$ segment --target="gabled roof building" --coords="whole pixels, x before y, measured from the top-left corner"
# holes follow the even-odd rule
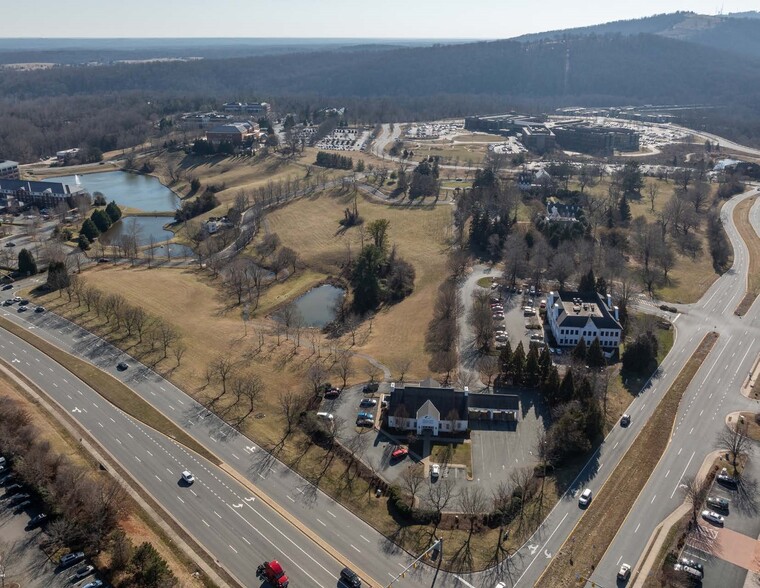
[[[547,297],[547,321],[559,347],[574,347],[583,339],[586,345],[593,343],[594,339],[598,338],[603,349],[610,351],[616,350],[621,343],[622,327],[619,321],[619,310],[617,306],[613,306],[610,294],[603,298],[598,292],[550,292]]]

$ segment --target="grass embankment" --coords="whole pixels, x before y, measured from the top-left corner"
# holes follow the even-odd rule
[[[746,412],[739,413],[746,427],[747,435],[755,441],[760,442],[760,413]]]
[[[568,587],[578,585],[578,574],[589,577],[603,556],[606,548],[610,545],[667,446],[681,399],[691,381],[717,340],[717,332],[707,334],[663,397],[656,410],[606,482],[597,493],[592,503],[583,515],[561,549],[543,573],[536,585],[540,588]],[[567,544],[573,544],[572,550],[564,548]]]
[[[431,447],[430,460],[431,463],[438,463],[444,465],[457,465],[465,467],[468,476],[472,477],[472,447],[471,443],[443,443],[441,444],[433,443]]]
[[[95,366],[77,358],[4,318],[0,316],[0,326],[35,347],[68,370],[110,402],[129,415],[177,441],[218,466],[221,462],[191,437],[118,380]]]
[[[51,454],[66,457],[73,465],[89,469],[89,475],[106,477],[110,475],[101,469],[95,460],[60,423],[34,400],[30,398],[24,390],[4,373],[0,373],[0,398],[10,399],[16,402],[29,414],[32,423],[41,434],[39,441],[50,443]],[[152,544],[166,561],[182,586],[192,587],[205,585],[200,579],[192,575],[196,568],[156,524],[129,498],[128,514],[118,523],[135,546],[147,541]],[[95,560],[99,566],[108,566],[107,551],[103,551]],[[23,579],[10,577],[10,581]]]
[[[753,197],[743,201],[734,208],[733,219],[742,239],[747,246],[749,254],[747,288],[746,294],[734,313],[742,317],[749,310],[760,292],[760,239],[750,221],[749,213],[757,197]]]

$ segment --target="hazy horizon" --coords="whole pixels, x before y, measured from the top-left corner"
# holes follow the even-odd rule
[[[678,11],[689,11],[706,14],[745,12],[758,9],[757,0],[729,0],[721,4],[708,0],[642,0],[634,5],[613,3],[604,0],[570,1],[550,0],[529,4],[505,0],[475,0],[464,8],[461,2],[454,0],[416,0],[413,4],[402,0],[324,0],[315,12],[313,0],[273,1],[217,0],[212,8],[202,0],[137,0],[127,3],[109,5],[104,12],[102,2],[94,0],[77,0],[73,3],[61,3],[57,0],[29,0],[23,6],[6,13],[0,39],[14,40],[58,39],[242,39],[283,40],[383,40],[404,41],[501,39],[532,33],[597,24]]]

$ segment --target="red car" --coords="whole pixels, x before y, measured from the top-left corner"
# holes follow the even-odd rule
[[[399,460],[402,459],[408,455],[408,449],[403,447],[399,447],[392,452],[391,457],[391,458],[395,460]]]

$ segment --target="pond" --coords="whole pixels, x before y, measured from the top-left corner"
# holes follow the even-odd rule
[[[101,242],[106,245],[116,244],[122,235],[128,235],[135,234],[139,246],[150,245],[152,235],[154,244],[169,240],[174,236],[171,231],[164,229],[164,225],[174,220],[170,217],[154,216],[134,217],[125,217],[114,223],[110,229],[100,236]]]
[[[343,289],[327,284],[314,288],[300,297],[293,303],[295,307],[300,313],[306,326],[313,327],[323,327],[332,321],[335,317],[335,307],[341,301],[345,294]]]
[[[77,177],[83,187],[91,194],[97,191],[103,193],[108,202],[114,200],[121,206],[126,206],[146,211],[173,211],[179,208],[180,200],[171,190],[162,184],[155,177],[118,171],[112,171],[74,176],[73,175],[49,178],[50,181],[57,181],[74,185]]]
[[[193,257],[195,254],[192,248],[183,244],[173,243],[157,246],[153,248],[154,256],[157,257],[169,257],[174,258],[189,257]]]

